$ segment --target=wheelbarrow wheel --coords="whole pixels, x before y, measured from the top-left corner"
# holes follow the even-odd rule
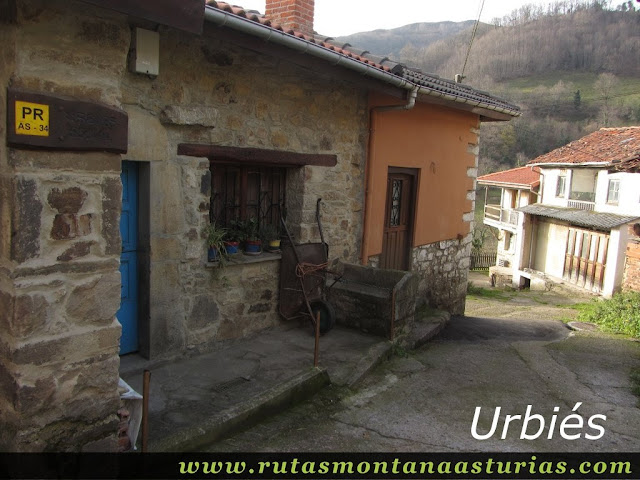
[[[313,314],[313,319],[312,324],[315,329],[315,321],[317,318],[319,312],[320,315],[320,334],[324,334],[331,330],[335,324],[336,315],[333,306],[328,302],[324,300],[315,300],[309,303]]]

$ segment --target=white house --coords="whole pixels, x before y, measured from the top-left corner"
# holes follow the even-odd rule
[[[516,239],[509,266],[514,286],[525,287],[557,280],[609,297],[622,286],[626,250],[629,239],[629,226],[640,218],[640,174],[635,167],[640,156],[640,126],[602,129],[530,161],[527,167],[540,174],[540,190],[538,202],[525,205],[512,203],[515,212],[505,221],[504,216],[497,221],[485,212],[485,224],[497,226],[503,231],[514,231]],[[503,202],[509,191],[514,189],[503,185]],[[479,184],[488,184],[487,175],[478,179]]]
[[[487,187],[485,191],[484,223],[499,230],[496,265],[507,269],[518,268],[520,256],[515,254],[522,249],[522,238],[518,233],[522,231],[522,223],[524,216],[515,209],[536,202],[540,183],[540,173],[538,168],[525,166],[505,171],[497,172],[478,177],[477,181],[478,185]],[[495,194],[497,189],[498,195],[489,195],[489,193]]]

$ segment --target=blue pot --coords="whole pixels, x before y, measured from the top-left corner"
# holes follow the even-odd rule
[[[237,242],[225,242],[225,245],[226,253],[230,255],[237,254],[239,249],[239,243]]]
[[[219,254],[218,250],[214,247],[209,247],[208,250],[208,262],[215,262],[219,261]]]
[[[245,244],[245,248],[244,246],[245,253],[252,254],[256,254],[261,252],[261,242],[259,241],[246,241]]]

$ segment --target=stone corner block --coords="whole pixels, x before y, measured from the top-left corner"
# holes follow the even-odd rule
[[[167,161],[170,157],[170,149],[169,142],[166,130],[157,117],[137,107],[129,106],[124,106],[129,116],[128,129],[129,142],[126,158],[139,161]]]

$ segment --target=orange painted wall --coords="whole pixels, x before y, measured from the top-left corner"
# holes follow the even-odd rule
[[[475,168],[475,155],[469,152],[469,145],[477,145],[477,135],[471,131],[479,127],[479,117],[475,114],[417,102],[413,110],[401,111],[373,112],[368,160],[368,176],[363,249],[362,253],[364,263],[371,256],[380,254],[382,249],[386,188],[388,167],[418,168],[418,180],[417,205],[413,245],[418,246],[455,238],[459,235],[466,236],[470,230],[469,222],[463,222],[463,214],[471,211],[472,203],[467,197],[468,192],[473,189],[473,179],[468,177],[468,168]],[[398,100],[378,95],[371,95],[370,106],[398,104]]]

